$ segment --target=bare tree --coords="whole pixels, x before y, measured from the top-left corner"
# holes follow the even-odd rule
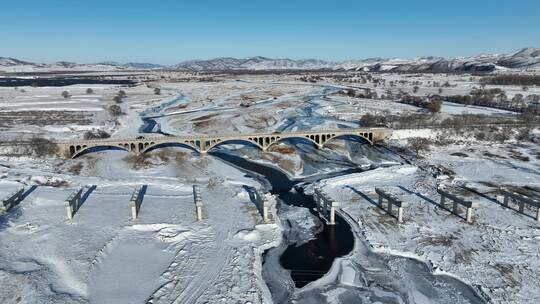
[[[417,157],[418,157],[420,152],[423,151],[428,151],[430,147],[430,143],[428,139],[427,138],[419,137],[412,137],[407,140],[408,142],[409,147],[414,151],[415,151]]]

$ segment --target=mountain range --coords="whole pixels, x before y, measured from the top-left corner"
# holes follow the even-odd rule
[[[223,57],[205,60],[189,60],[170,66],[148,63],[130,63],[104,62],[92,64],[84,64],[62,61],[51,64],[33,63],[12,58],[0,57],[0,71],[11,72],[58,71],[99,71],[163,69],[198,72],[203,71],[259,70],[316,70],[320,69],[337,70],[379,71],[414,72],[489,72],[508,69],[521,70],[540,70],[540,48],[524,48],[509,54],[482,54],[477,56],[452,58],[432,57],[423,57],[412,59],[384,58],[374,58],[350,60],[339,62],[326,61],[317,59],[307,59],[295,60],[286,58],[282,59],[276,59],[258,56],[243,59],[228,57]]]

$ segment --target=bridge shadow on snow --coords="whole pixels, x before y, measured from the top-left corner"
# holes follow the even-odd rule
[[[413,194],[418,197],[422,199],[440,209],[445,210],[460,218],[464,220],[466,220],[466,216],[461,214],[458,214],[454,213],[452,209],[444,207],[441,207],[441,205],[435,201],[425,196],[418,192],[413,191],[403,186],[398,186],[398,188],[399,188],[406,192],[410,194]],[[447,200],[446,204],[450,204],[450,206],[454,203],[450,200]],[[459,203],[458,206],[460,206]]]
[[[146,193],[148,188],[148,186],[146,185],[142,185],[139,191],[138,202],[138,209],[140,210],[142,204]]]
[[[416,192],[407,188],[403,186],[398,186],[400,189],[410,194],[413,194],[418,197],[437,207],[440,207],[440,205],[435,201],[425,196],[418,192]]]
[[[367,201],[375,206],[379,207],[378,203],[371,198],[366,194],[359,190],[351,186],[344,186],[344,188],[349,188],[349,189],[357,194],[363,198]]]
[[[93,185],[87,189],[81,196],[80,204],[74,212],[73,217],[77,212],[78,214],[79,209],[83,206],[91,194],[97,187],[96,185]]]
[[[506,206],[501,202],[496,199],[489,196],[485,194],[480,192],[476,189],[464,186],[460,187],[477,195],[486,199],[491,202],[495,203],[502,207],[506,209],[509,209],[516,212],[517,213],[536,220],[536,216],[535,216],[528,214],[519,212],[519,210],[517,207],[515,208],[511,205],[512,203],[510,200],[508,206]]]
[[[21,198],[17,203],[17,204],[24,200],[28,196],[37,189],[38,186],[36,185],[34,185],[29,188],[22,194]]]

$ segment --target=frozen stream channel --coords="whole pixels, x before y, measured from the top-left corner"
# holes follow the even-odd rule
[[[235,154],[232,150],[220,149],[211,155],[245,171],[248,175],[269,185],[271,192],[279,198],[278,213],[279,221],[284,229],[284,240],[280,246],[268,250],[264,255],[263,276],[276,303],[468,303],[486,303],[471,287],[458,280],[446,275],[435,275],[429,266],[420,261],[406,257],[375,253],[370,248],[357,224],[351,219],[338,214],[336,226],[328,226],[314,210],[315,204],[312,197],[304,193],[304,188],[312,182],[327,178],[361,171],[356,164],[350,163],[347,169],[331,173],[318,174],[324,171],[318,164],[303,164],[315,175],[305,180],[292,180],[278,169],[249,161]],[[340,121],[314,113],[326,95],[336,89],[324,88],[321,93],[305,97],[306,105],[297,109],[297,116],[282,122],[279,130],[307,129],[330,120],[344,127],[352,123]],[[156,116],[144,118],[145,125],[141,128],[142,132],[152,133],[161,132],[154,129]],[[159,112],[171,104],[184,101],[181,95],[152,113]],[[348,149],[358,149],[359,143],[346,145]],[[377,151],[364,151],[363,155],[377,154]],[[323,163],[330,163],[336,160],[322,159]]]
[[[371,251],[355,225],[351,226],[347,220],[338,215],[336,227],[327,226],[314,210],[315,204],[311,196],[302,193],[301,180],[291,180],[282,172],[271,167],[257,164],[227,153],[215,152],[211,154],[239,168],[244,169],[255,178],[263,176],[271,184],[271,190],[284,204],[278,207],[278,217],[285,229],[285,242],[278,247],[268,250],[265,255],[263,267],[263,276],[269,287],[276,303],[290,303],[293,299],[297,303],[325,303],[329,302],[344,303],[485,303],[471,287],[454,278],[444,275],[434,275],[426,264],[414,259],[398,256],[379,254]],[[301,230],[302,225],[298,223],[291,209],[308,208],[317,221],[319,227],[314,235]],[[321,179],[350,173],[358,170],[347,170],[318,177]],[[330,291],[341,290],[332,302],[326,295]],[[317,282],[332,266],[332,271],[324,278]],[[308,239],[301,238],[308,235]]]

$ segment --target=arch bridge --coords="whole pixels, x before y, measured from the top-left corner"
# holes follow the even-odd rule
[[[221,144],[242,142],[252,144],[265,151],[273,145],[285,139],[302,139],[310,141],[318,148],[323,148],[327,143],[335,138],[349,136],[360,138],[372,145],[383,140],[390,135],[392,129],[384,128],[351,128],[347,129],[306,131],[288,132],[261,133],[230,135],[199,135],[177,136],[159,136],[128,138],[90,140],[86,140],[63,142],[58,143],[59,152],[63,157],[72,158],[94,149],[120,149],[138,155],[160,147],[174,145],[186,146],[193,149],[201,154],[205,154],[211,149]]]

